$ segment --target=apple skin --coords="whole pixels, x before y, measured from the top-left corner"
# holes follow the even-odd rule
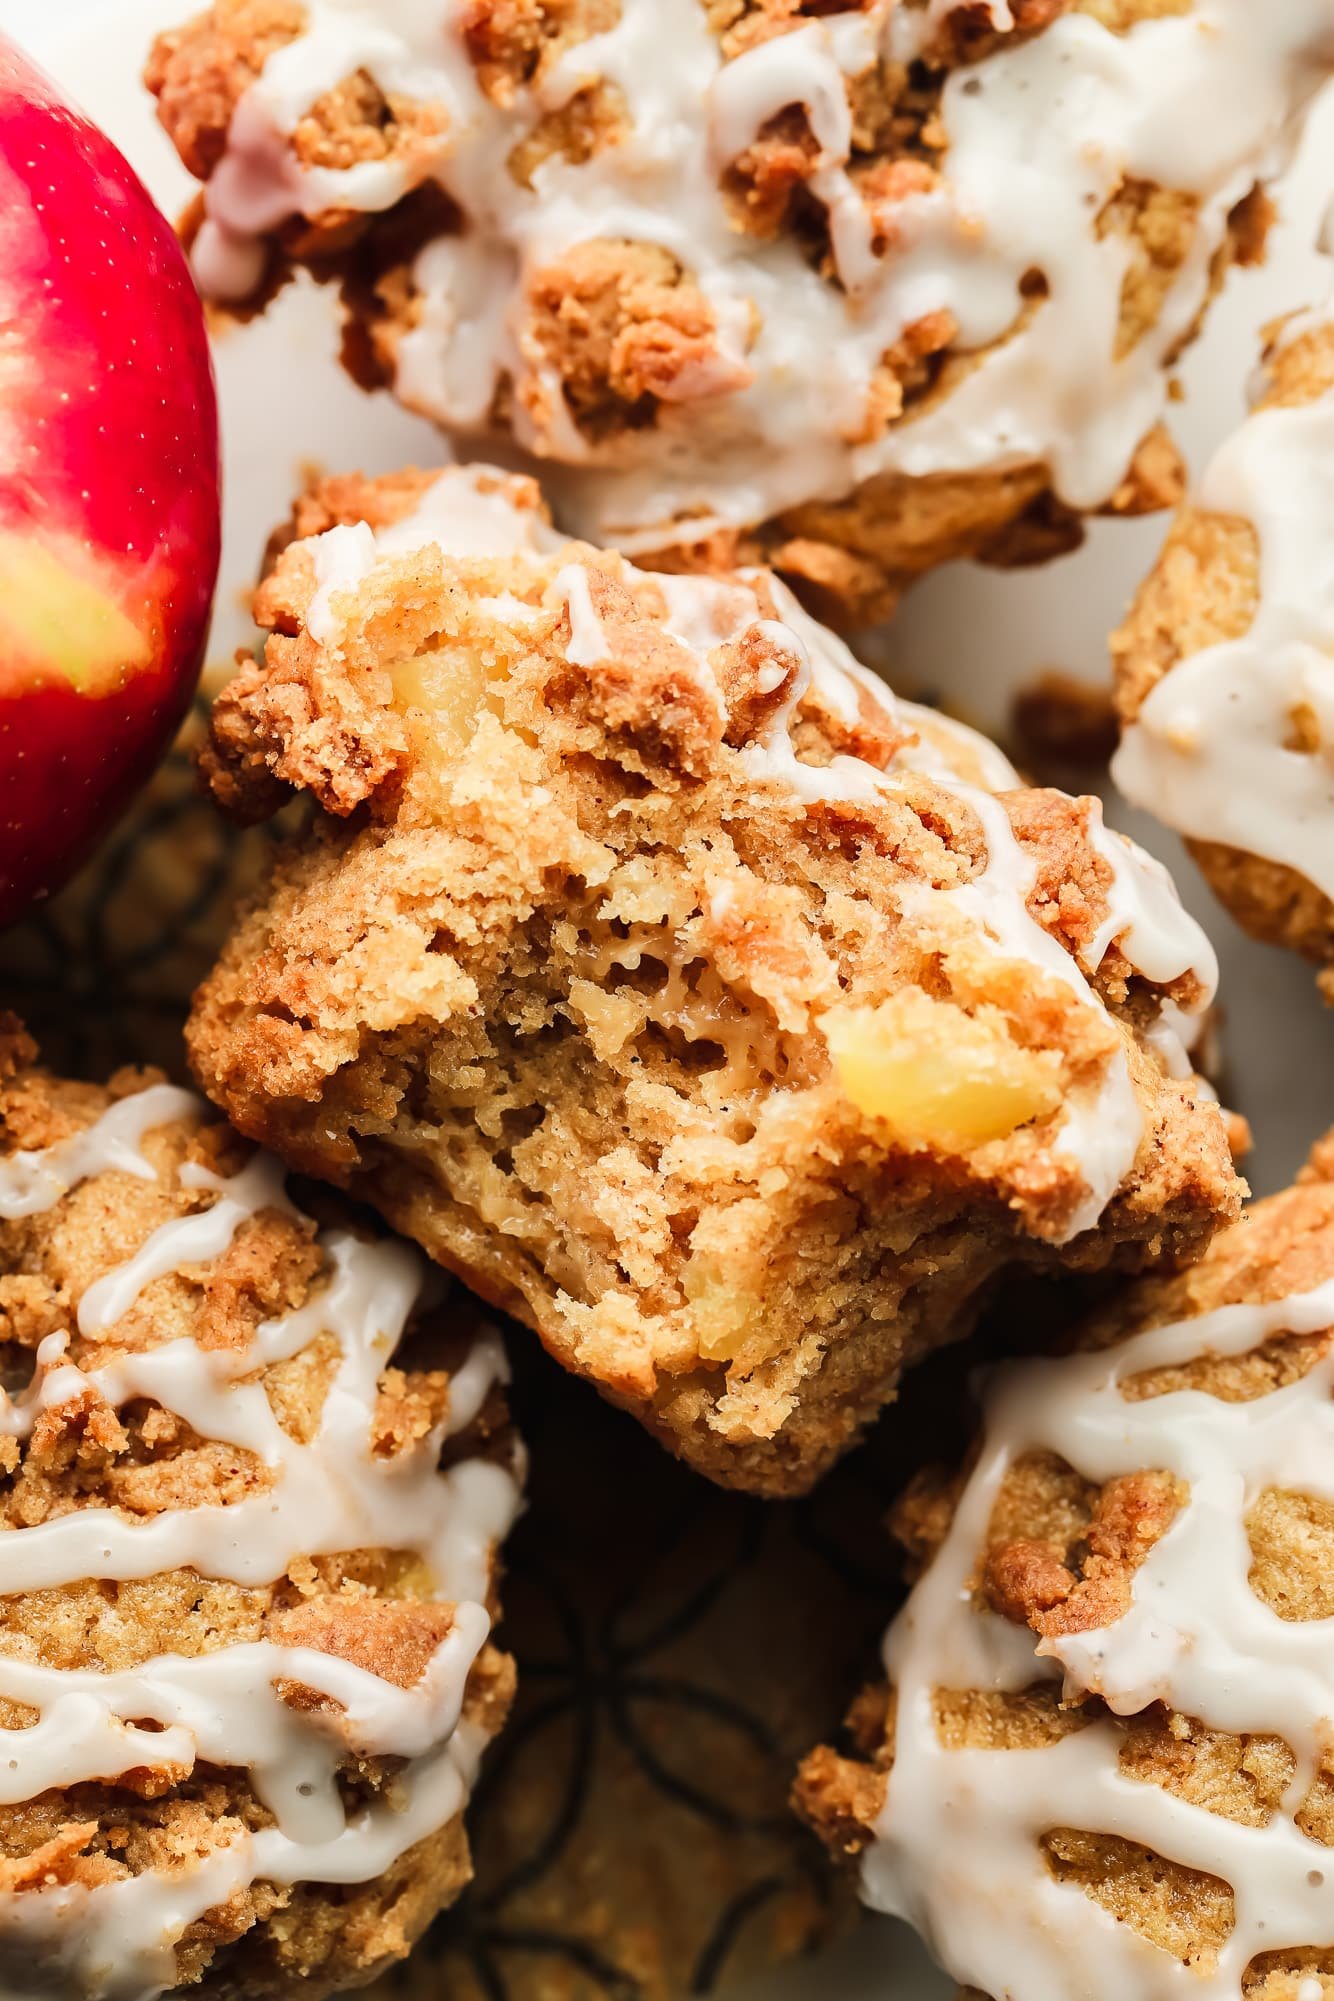
[[[217,401],[202,309],[175,233],[115,146],[0,36],[0,925],[9,923],[70,875],[152,772],[188,708],[202,665],[220,554],[220,477]]]

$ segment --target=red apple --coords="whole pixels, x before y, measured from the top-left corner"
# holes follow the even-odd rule
[[[150,773],[186,711],[200,672],[219,560],[220,524],[217,406],[202,312],[174,232],[117,149],[8,43],[0,37],[0,924],[9,922],[72,871]]]

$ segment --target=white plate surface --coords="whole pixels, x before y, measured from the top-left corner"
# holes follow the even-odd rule
[[[305,466],[383,471],[440,458],[432,428],[398,411],[386,395],[362,396],[337,368],[331,301],[304,283],[288,289],[265,320],[226,335],[216,351],[224,414],[227,487],[223,581],[213,645],[219,659],[250,638],[243,604],[271,526],[285,515]],[[1162,522],[1097,523],[1081,551],[1043,571],[1006,574],[953,565],[915,590],[883,647],[904,683],[938,691],[988,726],[1003,728],[1012,695],[1041,669],[1057,667],[1095,683],[1106,679],[1106,639],[1161,541]],[[1165,860],[1220,951],[1231,1099],[1251,1120],[1257,1140],[1247,1173],[1258,1193],[1283,1185],[1334,1113],[1334,1094],[1322,1092],[1334,1032],[1307,969],[1288,956],[1250,942],[1222,915],[1175,839],[1113,801],[1111,813]],[[1325,205],[1334,191],[1334,96],[1331,90],[1317,109],[1297,166],[1279,195],[1283,219],[1262,272],[1235,274],[1181,372],[1188,397],[1172,423],[1195,469],[1239,418],[1262,323],[1329,290],[1330,266],[1314,247]],[[116,139],[170,215],[179,212],[193,187],[154,120],[137,75],[152,33],[197,11],[191,0],[0,0],[0,27],[20,40]],[[768,1978],[749,2001],[947,2001],[952,1992],[901,1926],[869,1920],[833,1953]]]

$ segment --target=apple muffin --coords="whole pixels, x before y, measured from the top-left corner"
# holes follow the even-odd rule
[[[899,1504],[893,1525],[919,1577],[884,1646],[885,1683],[862,1696],[849,1720],[857,1755],[815,1751],[798,1778],[797,1805],[838,1854],[859,1856],[863,1900],[908,1918],[968,1993],[1033,2001],[1186,2001],[1328,2001],[1334,1994],[1334,1669],[1328,1640],[1334,1589],[1334,1139],[1325,1139],[1293,1187],[1252,1207],[1186,1272],[1140,1278],[1080,1328],[1066,1355],[1005,1365],[987,1379],[978,1446],[960,1475],[923,1477]]]
[[[144,1073],[121,1072],[105,1088],[63,1081],[37,1066],[33,1047],[10,1016],[0,1026],[0,1331],[6,1387],[0,1409],[0,1773],[0,1982],[7,1992],[67,1996],[322,1996],[364,1982],[401,1956],[471,1874],[462,1817],[481,1754],[509,1707],[513,1665],[490,1641],[498,1547],[517,1509],[517,1450],[507,1422],[500,1340],[456,1306],[415,1248],[370,1236],[328,1197],[324,1228],[294,1203],[280,1166],[234,1135],[199,1098]]]
[[[1185,1050],[1214,984],[1212,953],[1158,864],[1104,827],[1098,802],[1024,788],[999,752],[972,731],[895,698],[769,574],[657,575],[553,531],[528,480],[461,467],[315,486],[256,601],[269,640],[216,701],[203,773],[222,806],[253,818],[300,792],[312,809],[301,833],[282,843],[196,997],[187,1042],[200,1083],[248,1135],[367,1202],[715,1479],[775,1494],[804,1488],[853,1440],[915,1355],[965,1330],[988,1281],[1008,1265],[1132,1266],[1196,1251],[1240,1199],[1223,1118]]]
[[[1316,964],[1326,997],[1334,997],[1334,703],[1330,659],[1334,649],[1334,595],[1327,550],[1334,527],[1334,307],[1294,316],[1272,329],[1256,384],[1256,408],[1212,460],[1191,503],[1184,507],[1113,646],[1123,734],[1114,773],[1126,794],[1185,835],[1208,880],[1239,922],[1262,940],[1294,947]]]
[[[253,302],[295,260],[342,281],[352,366],[455,435],[504,438],[543,461],[565,525],[660,567],[769,563],[843,621],[883,616],[906,580],[950,557],[1032,561],[1075,543],[1089,511],[1140,512],[1179,498],[1180,462],[1160,423],[1171,369],[1229,264],[1261,256],[1269,214],[1262,188],[1334,52],[1327,9],[1309,0],[1015,0],[1014,6],[931,0],[452,0],[218,0],[194,21],[159,38],[147,70],[166,131],[207,191],[191,225],[200,284],[216,298]],[[1182,103],[1225,106],[1216,117],[1182,118]]]

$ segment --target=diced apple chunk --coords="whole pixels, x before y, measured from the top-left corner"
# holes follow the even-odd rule
[[[757,1331],[762,1302],[752,1293],[741,1288],[727,1276],[716,1252],[696,1251],[686,1266],[682,1286],[694,1312],[699,1331],[698,1340],[699,1352],[706,1361],[733,1361],[744,1347],[750,1346]]]
[[[647,1011],[646,1004],[640,995],[607,990],[587,980],[571,980],[569,991],[570,1007],[583,1023],[598,1061],[606,1061],[616,1056],[628,1041],[643,1029]]]
[[[964,1152],[1007,1135],[1056,1107],[1061,1093],[1054,1059],[1014,1044],[1001,1022],[971,1016],[958,1006],[914,990],[895,995],[873,1008],[839,1010],[824,1020],[825,1033],[841,1090],[864,1116],[887,1125],[901,1142],[950,1152]]]
[[[462,753],[471,739],[488,690],[486,666],[476,654],[456,645],[398,661],[391,669],[396,708],[422,712],[418,730],[420,754],[448,760]]]

